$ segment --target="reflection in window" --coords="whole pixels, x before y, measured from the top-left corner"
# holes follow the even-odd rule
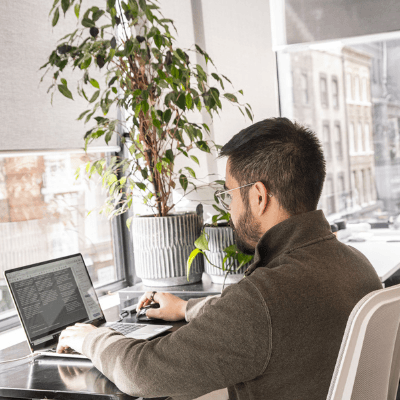
[[[337,159],[341,159],[343,157],[342,140],[342,136],[340,127],[340,123],[336,122],[335,125],[334,130],[335,128],[335,147],[336,155]]]
[[[364,144],[364,139],[363,135],[361,122],[359,122],[357,126],[357,130],[358,146],[357,145],[358,152],[360,152],[365,151]]]
[[[328,215],[334,213],[335,211],[335,206],[334,185],[332,177],[328,177],[326,180],[326,184],[327,202],[327,209]]]
[[[348,100],[352,100],[352,82],[351,75],[352,74],[348,73],[346,75],[346,96]]]
[[[321,105],[324,107],[328,107],[328,95],[327,80],[325,76],[320,76],[320,89],[321,101]]]
[[[94,179],[86,180],[82,178],[75,180],[74,174],[77,167],[96,155],[57,153],[48,153],[44,155],[0,158],[0,319],[14,312],[11,300],[3,278],[3,271],[80,252],[84,258],[95,286],[115,281],[117,277],[112,244],[110,223],[105,217],[98,214],[98,209],[105,199],[101,189],[101,182],[96,183]]]
[[[356,74],[354,84],[354,88],[355,100],[358,101],[360,100],[360,81],[358,76]]]
[[[332,158],[331,139],[330,135],[330,131],[329,122],[325,122],[323,126],[323,147],[325,154],[325,156],[327,160],[331,160]]]
[[[337,77],[332,77],[332,91],[333,107],[335,108],[339,108],[339,93],[338,82]]]
[[[369,124],[365,124],[364,135],[365,133],[365,149],[368,153],[371,150],[370,145],[370,135]]]
[[[349,137],[350,153],[355,153],[356,149],[355,144],[354,124],[355,123],[351,122],[349,128]]]
[[[304,104],[308,104],[309,102],[308,85],[308,81],[307,74],[303,73],[301,75],[301,91],[302,103]]]

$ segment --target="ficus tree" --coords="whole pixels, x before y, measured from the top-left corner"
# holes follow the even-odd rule
[[[179,185],[185,196],[201,184],[193,168],[199,161],[195,154],[199,151],[208,153],[219,149],[210,137],[210,127],[205,123],[192,122],[201,120],[196,114],[206,112],[212,118],[222,110],[224,99],[238,108],[241,113],[253,119],[250,104],[239,102],[238,97],[243,91],[225,91],[225,85],[232,87],[229,79],[218,72],[210,56],[196,44],[191,49],[182,49],[176,46],[174,35],[176,31],[173,21],[164,17],[157,2],[148,0],[98,0],[97,5],[82,9],[82,0],[55,0],[50,13],[53,27],[60,22],[60,16],[77,18],[77,28],[61,39],[43,67],[54,78],[48,91],[59,92],[72,102],[76,94],[84,98],[88,106],[77,118],[91,125],[84,135],[85,149],[91,142],[101,139],[108,144],[114,135],[118,135],[120,144],[129,150],[130,157],[113,157],[107,162],[104,157],[87,163],[86,172],[90,177],[94,174],[99,174],[109,194],[104,208],[111,216],[125,212],[131,207],[134,196],[140,196],[143,202],[153,209],[154,215],[165,217],[174,206],[172,192]],[[63,75],[66,70],[72,68],[80,75],[75,94]],[[178,171],[174,169],[177,157],[183,157],[187,160]],[[99,69],[105,80],[100,82],[92,76],[93,69]],[[124,119],[119,119],[110,111],[118,108],[124,112]],[[199,57],[204,60],[203,67],[194,61]],[[207,73],[208,69],[216,72]]]

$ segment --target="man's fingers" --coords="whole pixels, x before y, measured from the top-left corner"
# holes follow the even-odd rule
[[[150,318],[153,318],[162,319],[162,311],[161,309],[157,309],[151,308],[146,311],[146,316]]]

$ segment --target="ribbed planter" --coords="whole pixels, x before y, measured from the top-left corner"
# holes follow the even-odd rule
[[[209,251],[204,251],[212,264],[222,267],[222,263],[225,256],[223,249],[234,244],[234,239],[232,227],[223,227],[205,227],[205,231],[209,236]],[[210,264],[204,257],[204,269],[206,273],[210,275],[212,282],[220,284],[224,282],[226,272],[222,271],[222,269],[217,268]],[[249,264],[246,264],[236,272],[230,273],[225,280],[225,284],[229,284],[236,283],[241,280]],[[235,259],[234,263],[235,269],[240,265]]]
[[[133,239],[135,266],[136,272],[146,286],[156,286],[160,287],[171,286],[177,286],[200,281],[202,277],[203,267],[203,261],[201,257],[197,257],[192,264],[188,282],[187,277],[186,262],[191,252],[194,248],[194,242],[200,234],[202,220],[194,213],[184,213],[163,217],[141,217],[133,218],[131,228]]]

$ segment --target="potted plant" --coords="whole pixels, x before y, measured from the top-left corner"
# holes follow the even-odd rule
[[[213,203],[214,208],[218,213],[212,216],[212,223],[205,225],[200,235],[195,242],[195,248],[191,253],[188,259],[187,264],[188,278],[190,272],[192,263],[198,254],[202,254],[204,258],[204,268],[206,273],[210,275],[212,282],[225,285],[238,282],[243,276],[245,270],[253,258],[253,255],[247,255],[241,252],[234,243],[234,238],[233,229],[229,226],[230,214]],[[215,197],[215,201],[219,203],[218,197]],[[220,182],[225,183],[222,181],[215,181]]]
[[[94,6],[81,10],[82,0],[55,0],[51,12],[53,27],[57,24],[62,13],[70,15],[73,9],[78,25],[76,30],[62,38],[44,66],[53,73],[53,82],[49,89],[53,94],[58,91],[72,101],[74,96],[63,73],[68,67],[78,71],[83,78],[78,82],[76,93],[87,101],[87,107],[77,119],[93,125],[84,134],[85,150],[92,141],[103,140],[108,144],[114,135],[118,135],[120,144],[127,149],[129,157],[113,157],[107,162],[105,157],[86,164],[86,172],[89,177],[99,173],[107,190],[107,197],[103,210],[111,217],[122,214],[131,208],[137,198],[149,207],[151,215],[139,218],[129,218],[127,224],[133,234],[134,252],[137,275],[148,285],[165,285],[186,284],[186,260],[193,248],[193,242],[201,230],[202,220],[194,213],[179,215],[171,213],[177,203],[173,201],[173,191],[180,190],[185,196],[200,186],[195,169],[200,162],[196,155],[200,152],[210,153],[219,147],[209,139],[210,128],[204,123],[192,122],[196,114],[207,112],[211,118],[222,109],[222,98],[227,100],[252,119],[252,112],[249,104],[240,104],[235,93],[225,92],[225,85],[230,79],[218,73],[209,55],[198,46],[183,50],[177,47],[172,33],[175,29],[173,21],[163,17],[156,2],[143,0],[103,0],[103,7]],[[198,259],[190,272],[189,282],[201,280],[201,263]],[[191,62],[191,54],[200,55],[213,71],[210,76],[200,65]],[[117,108],[124,113],[124,119],[119,119],[109,111]],[[174,166],[178,157],[187,160],[177,172]],[[104,77],[104,83],[93,78],[99,69]]]

